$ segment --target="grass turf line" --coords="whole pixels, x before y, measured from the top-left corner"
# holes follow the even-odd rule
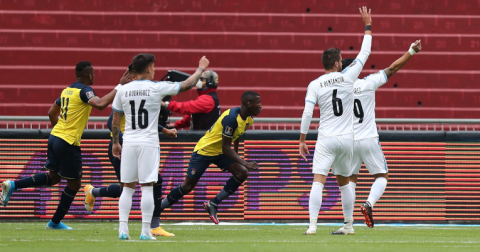
[[[139,241],[141,224],[137,222],[129,224],[131,241],[118,241],[117,223],[66,223],[76,229],[71,231],[45,230],[45,223],[39,222],[32,223],[1,223],[0,236],[0,250],[17,252],[24,251],[32,252],[70,251],[92,252],[121,251],[151,251],[155,249],[178,252],[184,251],[195,252],[273,251],[277,252],[288,251],[356,251],[403,251],[407,250],[416,251],[480,251],[480,227],[437,227],[433,226],[423,227],[377,227],[372,229],[362,226],[355,226],[356,236],[332,236],[328,233],[336,229],[340,226],[318,226],[317,235],[306,236],[302,235],[308,226],[194,226],[166,225],[162,226],[168,231],[175,233],[177,237],[157,237],[157,241]]]

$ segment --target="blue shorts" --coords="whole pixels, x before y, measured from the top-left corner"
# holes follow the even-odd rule
[[[116,177],[120,183],[120,168],[121,160],[113,156],[112,147],[113,149],[113,140],[110,140],[108,148],[108,156],[111,163],[114,169]]]
[[[47,160],[45,165],[45,169],[52,171],[58,172],[60,176],[66,179],[80,179],[82,176],[82,158],[81,151],[80,147],[75,145],[71,145],[62,139],[53,135],[50,135],[48,141],[47,156]]]
[[[223,171],[227,169],[231,165],[236,162],[235,161],[223,154],[215,156],[205,156],[194,152],[191,157],[188,168],[186,176],[193,179],[200,179],[203,174],[209,166],[212,163],[216,165]]]

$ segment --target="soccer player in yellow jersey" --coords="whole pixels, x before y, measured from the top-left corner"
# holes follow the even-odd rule
[[[49,110],[48,114],[53,127],[48,140],[47,159],[45,167],[50,173],[40,173],[36,174],[31,177],[13,181],[7,180],[2,183],[2,193],[1,198],[3,206],[6,206],[14,190],[30,187],[51,186],[59,183],[63,177],[67,182],[67,186],[61,195],[58,207],[52,218],[48,223],[46,229],[56,229],[71,230],[72,228],[61,222],[71,205],[77,192],[81,188],[82,166],[82,159],[80,145],[81,137],[87,123],[92,107],[101,110],[105,109],[113,100],[115,96],[117,87],[108,94],[101,98],[97,97],[91,86],[94,82],[94,70],[90,62],[82,61],[77,64],[75,69],[76,77],[76,82],[64,89],[61,94]],[[129,74],[126,72],[122,78],[120,83],[124,83]]]
[[[236,191],[241,184],[248,178],[248,169],[253,170],[259,169],[257,162],[248,162],[241,158],[238,154],[239,137],[243,135],[249,126],[253,124],[253,120],[252,116],[257,116],[260,112],[262,108],[260,95],[252,91],[245,91],[241,97],[242,105],[225,111],[215,123],[198,142],[191,157],[185,179],[183,184],[173,189],[160,204],[162,210],[174,204],[184,196],[192,191],[205,171],[212,163],[223,170],[228,170],[232,175],[222,190],[214,198],[209,201],[204,203],[204,207],[209,214],[210,219],[216,224],[218,224],[217,211],[218,205]],[[232,148],[232,141],[234,144],[234,151]]]

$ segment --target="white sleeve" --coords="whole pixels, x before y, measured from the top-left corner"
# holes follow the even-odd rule
[[[181,86],[180,82],[170,82],[163,81],[159,82],[155,82],[158,84],[158,91],[162,94],[166,96],[167,95],[176,95],[180,92]]]
[[[309,129],[315,105],[316,104],[311,102],[307,100],[306,99],[304,111],[302,117],[301,125],[301,129],[300,133],[303,134],[307,134]]]
[[[370,90],[374,90],[375,91],[380,87],[389,81],[388,80],[388,79],[384,71],[385,70],[382,70],[378,72],[370,75],[364,78],[367,82],[368,87],[366,87]]]
[[[344,69],[342,72],[347,78],[349,78],[352,83],[357,79],[365,64],[371,52],[372,36],[367,34],[364,37],[361,49],[355,60],[353,61],[351,65]]]
[[[123,113],[123,109],[121,101],[121,98],[123,93],[120,88],[120,90],[117,91],[116,94],[112,103],[112,110],[117,111],[115,112]]]
[[[307,101],[309,102],[314,104],[312,105],[315,105],[317,100],[317,96],[315,86],[313,83],[310,83],[307,89],[306,98],[305,96],[306,103]]]

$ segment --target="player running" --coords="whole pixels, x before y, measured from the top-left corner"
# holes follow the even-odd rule
[[[330,167],[332,167],[332,173],[336,176],[340,191],[344,218],[344,226],[330,234],[336,235],[355,234],[353,227],[353,194],[349,184],[349,178],[351,174],[351,165],[353,150],[353,106],[354,102],[353,93],[353,85],[370,54],[372,37],[371,28],[371,11],[365,7],[361,7],[360,13],[365,24],[365,33],[360,53],[350,66],[342,72],[342,59],[339,49],[331,48],[324,51],[322,55],[322,63],[325,69],[326,73],[310,83],[307,90],[305,106],[302,118],[299,145],[299,152],[302,158],[307,161],[305,154],[309,154],[308,147],[305,142],[306,137],[312,117],[315,104],[320,106],[320,123],[313,161],[313,171],[314,177],[309,200],[309,210],[310,226],[304,234],[309,235],[316,234],[318,216],[322,201],[322,193]]]
[[[354,146],[352,164],[352,172],[349,183],[353,193],[353,197],[355,202],[355,189],[360,168],[363,161],[370,174],[374,175],[375,181],[371,188],[370,193],[366,202],[362,204],[361,209],[368,227],[373,228],[374,224],[372,213],[372,209],[375,204],[383,194],[387,185],[388,175],[388,170],[385,158],[380,145],[379,138],[375,121],[375,94],[376,90],[387,82],[389,78],[404,66],[413,55],[421,50],[421,40],[416,40],[405,54],[394,62],[387,68],[362,79],[357,79],[354,84],[354,114],[356,118],[354,118]],[[342,59],[342,65],[347,66],[354,60],[350,58]]]
[[[81,138],[89,117],[92,107],[101,110],[105,109],[113,100],[117,91],[122,86],[120,84],[108,94],[101,98],[97,97],[90,85],[93,85],[95,76],[93,67],[90,62],[82,61],[77,64],[75,69],[76,77],[76,82],[63,90],[60,97],[55,102],[49,110],[49,118],[53,128],[48,139],[47,156],[45,168],[50,173],[40,173],[36,174],[31,177],[13,181],[7,180],[2,183],[2,189],[1,200],[3,206],[7,206],[9,200],[13,192],[19,189],[31,187],[51,186],[59,183],[63,177],[67,182],[67,186],[61,195],[59,204],[52,218],[48,223],[46,229],[56,229],[71,230],[72,228],[61,222],[68,211],[77,193],[81,186],[82,168],[82,158],[80,146]],[[126,71],[120,82],[121,84],[128,82],[128,74]]]
[[[91,184],[87,184],[84,189],[85,195],[85,199],[84,203],[87,211],[93,211],[93,207],[95,202],[96,197],[109,197],[116,198],[120,197],[123,187],[123,183],[118,184],[113,184],[106,187],[102,187],[94,188]],[[160,204],[162,200],[162,182],[163,180],[160,173],[158,173],[158,181],[154,184],[153,189],[155,208],[152,219],[151,226],[152,235],[157,236],[175,236],[174,234],[166,231],[160,226]],[[113,139],[111,139],[109,143],[108,152],[109,159],[113,167],[118,180],[120,183],[120,165],[121,161],[117,158],[113,156],[112,151]],[[164,128],[162,125],[158,124],[158,131],[161,132],[171,138],[177,138],[177,130]],[[120,123],[119,141],[122,146],[123,140],[123,133],[125,129],[125,116],[122,116]],[[131,82],[137,79],[136,73],[132,68],[132,64],[130,64],[128,68]],[[107,122],[107,126],[111,132],[112,128],[113,112],[112,112]]]
[[[206,57],[200,58],[199,67],[195,73],[184,82],[171,84],[167,82],[153,82],[155,70],[154,66],[155,58],[152,54],[137,54],[132,61],[132,68],[137,74],[138,79],[119,89],[112,105],[113,112],[112,133],[113,143],[112,150],[113,156],[121,159],[120,172],[121,181],[124,185],[119,201],[119,239],[125,240],[130,239],[128,227],[128,221],[132,203],[132,199],[137,181],[141,186],[141,192],[142,230],[140,236],[140,240],[155,240],[151,233],[150,226],[154,210],[154,200],[153,185],[158,182],[158,172],[160,156],[158,129],[158,122],[162,99],[168,95],[174,95],[190,89],[195,86],[204,70],[210,64]],[[123,151],[120,142],[120,122],[123,114],[125,114],[125,129],[123,137]]]
[[[236,191],[241,184],[248,178],[248,169],[257,170],[259,165],[255,162],[248,162],[241,158],[238,154],[239,137],[243,135],[249,126],[253,124],[253,116],[257,116],[260,112],[262,108],[260,95],[252,91],[247,91],[242,94],[241,100],[242,106],[227,110],[219,117],[215,123],[198,142],[191,157],[184,182],[169,193],[161,203],[162,210],[174,204],[193,190],[205,171],[212,163],[223,170],[228,170],[232,175],[222,190],[214,198],[207,202],[204,202],[204,208],[208,212],[210,219],[216,224],[220,223],[217,217],[218,205]],[[234,144],[234,151],[232,148],[232,141]]]

